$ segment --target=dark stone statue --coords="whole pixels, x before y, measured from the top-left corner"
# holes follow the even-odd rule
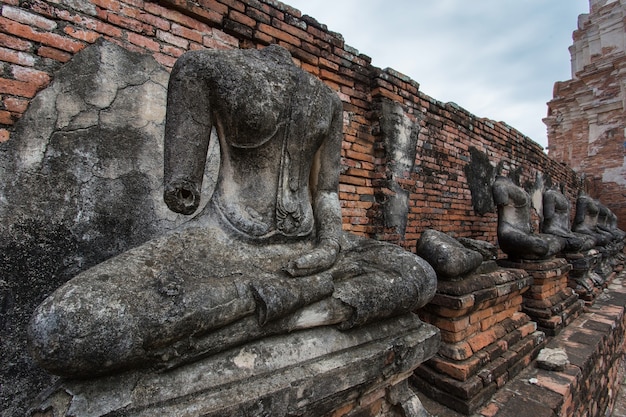
[[[572,232],[570,228],[570,201],[556,188],[547,189],[543,194],[543,215],[542,232],[548,234],[560,237],[565,241],[565,246],[564,251],[567,253],[575,253],[592,249],[595,245],[595,240],[591,236]]]
[[[183,55],[172,70],[168,92],[165,140],[165,202],[174,211],[192,215],[199,205],[201,184],[212,130],[216,132],[222,154],[216,188],[204,210],[181,228],[108,260],[73,278],[45,300],[34,313],[29,331],[32,355],[46,370],[63,376],[86,377],[149,365],[168,367],[221,351],[250,340],[304,328],[333,325],[346,329],[409,312],[426,304],[435,294],[436,276],[428,262],[394,245],[361,238],[343,232],[337,191],[342,137],[342,105],[336,94],[317,79],[295,66],[287,50],[271,45],[263,50],[197,51]]]
[[[497,206],[498,218],[497,236],[499,245],[502,251],[508,255],[510,259],[525,260],[532,260],[547,259],[562,251],[565,245],[562,239],[553,235],[534,233],[531,223],[531,213],[530,198],[527,192],[512,182],[509,178],[498,176],[495,181],[492,189],[494,202]]]
[[[577,199],[576,212],[572,229],[575,232],[590,236],[594,239],[597,247],[606,247],[612,241],[613,237],[610,233],[603,231],[598,228],[598,220],[600,209],[598,202],[582,191],[581,191]]]
[[[612,241],[617,244],[623,243],[626,233],[617,227],[617,216],[606,206],[598,202],[599,213],[598,211],[598,221],[597,226],[600,231],[608,233],[612,236]]]
[[[483,255],[479,251],[468,248],[452,237],[442,232],[430,229],[423,232],[416,247],[416,253],[427,261],[432,265],[440,279],[445,280],[458,280],[475,271],[483,263]]]

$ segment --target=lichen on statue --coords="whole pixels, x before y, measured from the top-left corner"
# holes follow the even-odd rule
[[[513,260],[537,260],[548,259],[563,250],[565,243],[561,238],[553,235],[538,233],[534,233],[531,223],[531,214],[530,197],[526,191],[512,182],[508,177],[498,176],[493,185],[492,190],[494,202],[497,208],[498,216],[497,234],[499,248]]]
[[[165,137],[164,198],[171,210],[190,215],[199,207],[201,183],[212,129],[216,131],[220,147],[220,167],[215,191],[203,210],[179,229],[108,260],[76,276],[45,300],[34,313],[29,332],[31,351],[41,366],[53,373],[73,377],[87,377],[145,366],[169,366],[203,357],[258,338],[316,326],[338,326],[345,330],[388,317],[408,313],[430,301],[437,285],[434,271],[426,261],[393,245],[343,233],[338,192],[342,130],[342,104],[337,95],[317,79],[296,66],[287,50],[276,45],[261,50],[197,51],[184,54],[174,66],[169,83]]]

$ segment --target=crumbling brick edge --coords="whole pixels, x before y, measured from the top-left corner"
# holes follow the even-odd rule
[[[596,302],[559,334],[548,342],[546,348],[566,350],[570,364],[562,371],[549,371],[540,369],[533,363],[492,397],[490,401],[474,416],[479,417],[503,417],[518,414],[523,410],[523,415],[571,417],[592,417],[610,415],[620,388],[619,383],[623,377],[626,318],[624,313],[626,302],[626,271],[622,271],[612,282]]]

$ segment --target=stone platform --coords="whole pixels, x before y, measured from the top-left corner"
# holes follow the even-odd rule
[[[410,380],[417,390],[459,412],[469,414],[477,409],[511,378],[529,364],[537,349],[542,346],[545,339],[544,333],[536,331],[536,324],[522,311],[522,295],[532,283],[532,278],[524,270],[496,268],[495,263],[492,271],[453,281],[439,281],[437,293],[431,302],[418,313],[423,320],[437,326],[441,331],[442,344],[437,354],[418,369]]]
[[[581,416],[596,417],[623,417],[624,413],[610,413],[618,397],[618,390],[625,391],[626,387],[619,387],[619,382],[623,381],[624,363],[624,345],[626,333],[626,272],[621,272],[591,306],[558,335],[552,338],[545,347],[565,350],[570,362],[562,371],[550,371],[538,368],[534,362],[513,378],[489,400],[487,404],[471,415],[473,417],[518,417],[528,415],[538,417],[577,417]],[[424,406],[430,413],[439,417],[462,417],[458,412],[443,404],[431,400],[426,393],[418,392]]]
[[[572,267],[564,258],[555,258],[550,260],[530,261],[519,261],[499,260],[498,264],[503,267],[523,269],[533,277],[533,283],[524,295],[523,311],[529,315],[537,324],[539,330],[550,336],[556,335],[582,312],[584,303],[578,299],[578,295],[568,285],[568,274]]]
[[[249,343],[191,364],[168,370],[133,371],[125,374],[84,381],[63,380],[42,396],[28,415],[34,417],[79,416],[83,417],[204,416],[307,416],[311,417],[334,416],[378,415],[411,417],[425,415],[418,398],[408,387],[407,380],[417,366],[435,354],[439,346],[439,333],[436,328],[419,320],[416,315],[412,314],[386,320],[351,331],[340,331],[330,327],[306,330]]]

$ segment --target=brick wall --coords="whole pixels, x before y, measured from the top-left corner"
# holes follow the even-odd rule
[[[433,228],[459,236],[473,237],[495,242],[495,212],[476,208],[490,204],[489,179],[498,172],[515,176],[528,188],[540,189],[546,182],[565,183],[567,195],[573,199],[581,182],[572,170],[548,158],[540,146],[504,123],[478,118],[452,103],[443,103],[421,93],[416,82],[391,69],[382,70],[372,66],[370,58],[347,45],[341,36],[328,30],[325,25],[276,0],[163,0],[155,2],[139,0],[78,0],[70,2],[55,0],[3,0],[0,11],[0,59],[2,66],[0,77],[0,141],[10,140],[13,124],[21,116],[36,93],[47,86],[57,69],[88,44],[102,37],[131,50],[150,54],[166,68],[171,68],[177,57],[188,50],[204,48],[253,48],[277,42],[290,50],[298,64],[324,81],[338,93],[344,104],[344,135],[340,192],[345,230],[395,242],[413,250],[422,229]],[[381,132],[382,106],[386,101],[400,106],[405,118],[420,127],[415,163],[410,171],[394,179],[394,184],[409,195],[406,225],[401,230],[388,224],[382,213],[388,197],[396,192],[390,186],[389,162]],[[479,162],[480,156],[489,174],[482,179],[482,191],[472,186],[468,168]]]

